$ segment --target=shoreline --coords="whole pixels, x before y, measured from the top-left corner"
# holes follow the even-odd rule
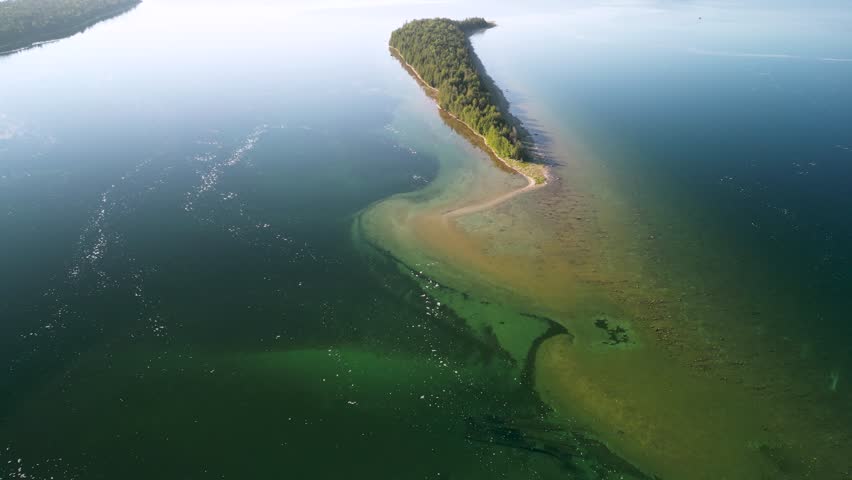
[[[444,240],[445,230],[425,240],[450,253],[429,273],[446,285],[460,285],[458,277],[478,281],[471,271],[487,278],[484,289],[494,284],[511,289],[533,285],[530,308],[522,309],[564,320],[578,336],[574,344],[555,338],[541,343],[534,382],[541,399],[555,411],[595,432],[612,450],[642,470],[668,478],[696,475],[709,478],[730,475],[747,478],[769,475],[773,465],[764,463],[778,458],[793,471],[831,472],[840,441],[822,440],[831,429],[817,423],[812,412],[830,406],[824,398],[833,398],[826,379],[821,385],[788,382],[787,369],[773,369],[789,359],[783,352],[785,338],[767,338],[750,332],[750,325],[736,328],[726,322],[719,327],[709,327],[722,316],[773,315],[771,295],[763,308],[752,307],[757,299],[740,302],[721,295],[732,291],[697,281],[690,271],[682,272],[659,260],[670,245],[654,238],[645,222],[624,222],[640,208],[616,188],[597,190],[619,178],[596,162],[588,154],[570,155],[571,133],[563,123],[552,121],[559,109],[531,115],[555,136],[553,178],[570,177],[578,188],[556,182],[551,191],[554,215],[540,219],[566,234],[541,250],[492,250],[478,258],[470,255],[475,247],[510,243],[527,224],[518,220],[530,210],[526,204],[502,217],[519,222],[503,230],[497,225],[482,225],[475,233],[483,238],[461,250],[455,238]],[[609,348],[593,320],[600,315],[626,325],[639,348]],[[804,449],[783,442],[801,436],[814,442]],[[800,368],[818,383],[827,372]],[[821,460],[808,465],[805,454],[822,450]],[[770,413],[753,406],[771,400],[774,406]],[[730,444],[731,439],[749,439],[749,448]],[[809,409],[797,403],[800,396],[818,405]],[[691,468],[703,462],[713,466],[697,474]],[[650,246],[633,247],[643,238],[651,238]],[[460,214],[478,210],[475,205],[458,209]],[[713,295],[721,299],[718,309],[709,303]],[[505,277],[493,276],[500,267],[507,271]],[[747,345],[758,345],[759,358]],[[431,93],[438,90],[419,79]],[[674,395],[669,389],[673,383],[680,387]],[[476,289],[463,289],[478,297]],[[539,98],[535,106],[548,105]],[[503,298],[495,287],[494,298]],[[539,238],[538,230],[528,235]],[[488,209],[488,202],[476,202]],[[703,288],[691,290],[691,283]],[[725,278],[714,272],[713,279]]]
[[[0,56],[4,56],[11,55],[53,43],[57,42],[83,32],[91,28],[100,23],[117,17],[132,10],[141,4],[141,0],[128,5],[121,5],[103,12],[93,17],[81,21],[75,24],[59,27],[46,34],[41,35],[42,39],[36,38],[24,44],[8,43],[0,46]]]
[[[471,133],[480,138],[490,154],[510,169],[525,178],[529,182],[525,186],[481,203],[459,208],[443,213],[447,216],[456,216],[483,210],[497,205],[529,190],[545,186],[549,183],[550,175],[549,168],[545,165],[539,164],[542,168],[544,178],[541,183],[531,176],[521,170],[498,154],[487,142],[486,138],[461,119],[440,106],[436,100],[437,107],[449,116],[465,126]],[[394,54],[416,78],[420,84],[436,95],[440,91],[426,82],[415,68],[407,62],[404,56],[396,47],[388,46]]]

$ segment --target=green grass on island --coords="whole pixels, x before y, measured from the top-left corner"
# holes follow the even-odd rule
[[[500,108],[507,103],[494,100],[498,93],[485,74],[468,38],[471,33],[496,26],[482,18],[471,18],[460,21],[441,18],[410,21],[391,34],[390,44],[429,86],[437,90],[437,100],[440,107],[463,122],[476,133],[483,136],[487,145],[504,161],[513,168],[540,184],[546,182],[545,165],[531,161],[522,141],[528,137],[519,122],[510,115],[506,108]]]

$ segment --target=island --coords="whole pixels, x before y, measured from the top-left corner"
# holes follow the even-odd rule
[[[101,21],[123,13],[139,4],[142,0],[0,0],[0,55],[15,52],[75,34]]]
[[[546,165],[529,160],[523,141],[525,136],[522,126],[509,114],[505,101],[497,101],[498,92],[491,82],[486,80],[485,72],[474,52],[469,38],[471,34],[496,26],[482,18],[470,18],[459,21],[442,18],[409,21],[392,33],[389,44],[391,49],[427,87],[435,91],[439,107],[464,124],[483,139],[494,155],[511,168],[527,177],[533,185],[546,183]]]

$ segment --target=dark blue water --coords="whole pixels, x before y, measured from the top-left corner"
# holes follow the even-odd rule
[[[65,40],[0,59],[0,364],[0,478],[245,478],[250,477],[353,478],[556,478],[569,466],[594,479],[599,467],[637,473],[590,437],[549,422],[535,394],[513,374],[517,367],[499,346],[477,339],[454,313],[433,307],[426,292],[381,251],[367,256],[352,243],[352,222],[359,211],[391,194],[417,189],[437,176],[438,160],[403,143],[389,125],[401,117],[413,136],[455,135],[436,118],[433,106],[387,50],[388,33],[419,9],[317,9],[310,5],[168,2],[151,0],[128,13]],[[541,441],[556,447],[551,453],[532,448]],[[587,458],[572,458],[575,451],[590,452]]]
[[[306,4],[147,1],[134,11],[56,43],[0,59],[0,365],[0,478],[238,478],[282,476],[326,478],[642,478],[638,471],[573,421],[555,422],[499,342],[482,341],[451,309],[439,310],[399,262],[380,251],[367,256],[352,243],[352,222],[363,209],[398,192],[414,191],[437,176],[441,159],[415,150],[392,131],[403,124],[416,145],[455,135],[386,48],[388,33],[410,17],[492,15],[501,25],[474,41],[481,60],[512,100],[527,98],[555,121],[547,130],[572,132],[611,175],[612,187],[630,203],[643,236],[630,245],[654,262],[649,278],[685,298],[700,289],[712,305],[702,318],[714,338],[734,325],[736,353],[781,344],[794,361],[749,375],[808,377],[788,390],[812,387],[827,413],[804,420],[825,423],[848,410],[852,231],[848,183],[852,178],[852,46],[846,5],[663,3],[612,5],[546,3],[536,6],[426,3]],[[826,454],[836,466],[848,441],[840,436]],[[770,449],[771,471],[793,477]],[[797,462],[812,452],[799,444],[787,447]],[[448,155],[463,157],[469,152],[448,141]]]

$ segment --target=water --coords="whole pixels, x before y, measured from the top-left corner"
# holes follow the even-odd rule
[[[433,107],[386,51],[387,34],[402,21],[398,13],[377,21],[364,14],[336,16],[268,5],[197,5],[154,1],[70,39],[3,59],[2,274],[2,357],[7,369],[2,378],[2,478],[239,478],[276,475],[416,478],[554,476],[567,456],[536,453],[521,431],[539,428],[546,441],[605,451],[594,440],[548,424],[539,401],[517,378],[517,365],[496,346],[468,334],[464,324],[386,256],[367,254],[351,240],[353,218],[361,209],[393,193],[418,189],[438,176],[438,158],[419,144],[447,144],[442,151],[458,158],[476,151],[437,118]],[[615,464],[614,455],[599,454],[593,465]]]
[[[713,3],[610,6],[543,4],[534,8],[469,4],[300,5],[147,1],[129,13],[57,43],[0,59],[0,358],[8,367],[0,378],[0,478],[235,478],[281,476],[388,478],[643,478],[637,469],[666,478],[842,478],[849,473],[848,311],[850,232],[844,183],[849,178],[852,62],[843,8],[827,6],[803,12],[795,2],[771,13],[758,4],[736,8]],[[411,17],[484,15],[501,24],[473,41],[484,64],[556,165],[552,184],[488,210],[450,219],[445,212],[504,194],[526,183],[488,160],[434,105],[385,48],[389,32]]]
[[[663,347],[687,366],[685,375],[675,374],[669,357],[651,360],[650,352],[629,354],[633,367],[613,357],[563,388],[578,390],[577,382],[590,382],[587,393],[566,395],[575,403],[587,397],[593,420],[630,434],[624,424],[636,423],[633,441],[653,443],[670,466],[681,453],[676,442],[708,449],[666,476],[695,476],[694,464],[704,465],[704,475],[752,478],[777,476],[844,478],[849,468],[844,456],[849,395],[840,382],[850,366],[848,310],[850,233],[845,182],[849,177],[848,144],[850,91],[844,86],[852,74],[847,30],[841,25],[850,13],[827,5],[809,11],[795,5],[770,12],[754,4],[739,7],[702,3],[688,6],[579,7],[559,17],[532,17],[478,38],[477,51],[499,84],[510,90],[516,106],[547,126],[560,143],[557,154],[568,188],[585,193],[596,206],[597,240],[604,244],[594,281],[607,281],[607,298],[623,297],[612,307],[592,298],[566,307],[570,315],[581,315],[592,304],[590,315],[626,316],[644,324],[655,348]],[[576,227],[562,217],[542,219],[552,234]],[[813,448],[812,457],[832,466],[824,470],[797,458],[805,444]],[[509,47],[534,42],[542,47],[515,57],[503,53]],[[752,463],[754,470],[725,467],[711,474],[710,463]],[[653,367],[668,369],[669,378],[643,378]],[[691,385],[695,375],[715,377],[718,384]],[[766,408],[771,412],[748,429],[741,426]],[[731,422],[715,437],[713,424],[722,418]],[[606,408],[604,397],[620,391],[624,396]],[[682,408],[694,408],[692,418],[673,419]],[[610,441],[625,451],[632,446],[613,435]],[[543,200],[529,199],[531,209],[544,208]],[[733,444],[727,453],[714,446],[723,441]],[[564,363],[578,353],[564,353],[556,361]],[[757,392],[750,399],[738,397],[742,390]],[[762,461],[773,465],[767,471],[755,466]],[[611,375],[611,381],[589,378],[594,375]],[[766,454],[747,459],[749,450]],[[661,394],[676,385],[677,395]],[[726,389],[738,392],[724,401]],[[693,438],[686,429],[702,432]]]
[[[848,63],[842,10],[827,8],[804,12],[796,7],[770,12],[757,5],[735,7],[706,3],[688,7],[649,5],[606,7],[577,5],[558,15],[528,15],[497,19],[501,27],[473,39],[478,53],[517,111],[549,152],[558,181],[506,205],[452,222],[442,221],[442,209],[398,196],[372,209],[381,217],[398,219],[377,235],[396,239],[398,255],[429,265],[428,273],[489,301],[488,313],[472,309],[465,298],[446,301],[467,318],[494,315],[495,308],[522,316],[531,311],[556,320],[572,334],[545,340],[536,351],[536,388],[557,413],[594,429],[612,449],[664,478],[840,478],[848,477],[848,394],[841,380],[849,367],[846,264],[850,246],[843,185],[849,173],[844,150],[849,122]],[[491,324],[504,348],[522,350]],[[399,232],[400,219],[407,219],[414,233]],[[466,200],[446,187],[446,198]]]
[[[567,57],[553,77],[566,80],[557,87],[548,84],[545,76],[523,78],[530,91],[547,90],[562,99],[553,114],[570,119],[610,170],[616,185],[647,230],[649,247],[664,265],[664,275],[688,280],[732,296],[748,296],[756,316],[775,307],[780,318],[758,320],[762,327],[793,338],[793,349],[806,344],[821,351],[826,370],[847,365],[852,361],[846,343],[850,327],[843,318],[848,310],[850,227],[848,216],[839,213],[850,206],[844,185],[850,174],[848,144],[852,94],[844,85],[852,73],[844,31],[838,23],[848,12],[818,10],[799,17],[796,11],[767,12],[743,7],[734,9],[710,6],[665,10],[656,20],[638,21],[646,11],[621,12],[613,17],[625,19],[611,30],[595,28],[596,40],[585,36],[579,24],[572,24],[571,49],[560,50]],[[556,53],[546,50],[518,61],[511,71],[525,71],[524,66]],[[566,45],[563,35],[555,33],[542,39],[545,44]],[[582,63],[593,66],[579,71],[568,66]],[[602,15],[590,9],[586,15]]]
[[[550,102],[548,115],[561,119],[562,129],[573,131],[606,167],[613,186],[644,226],[650,248],[665,266],[663,275],[685,277],[738,296],[747,291],[756,312],[783,303],[787,319],[765,326],[818,343],[830,362],[847,366],[851,360],[845,340],[850,327],[843,317],[848,310],[850,227],[848,216],[838,213],[850,207],[844,185],[850,174],[848,143],[852,94],[845,85],[852,74],[847,32],[841,25],[850,12],[825,5],[805,12],[796,6],[769,12],[756,5],[735,7],[707,3],[680,8],[581,8],[547,23],[538,18],[542,49],[510,60],[496,54],[521,38],[528,26],[507,27],[481,39],[480,55],[490,61],[491,72],[505,84],[514,83],[520,95],[530,97],[546,90]],[[538,75],[534,67],[557,54],[564,60],[553,64],[550,75]]]

